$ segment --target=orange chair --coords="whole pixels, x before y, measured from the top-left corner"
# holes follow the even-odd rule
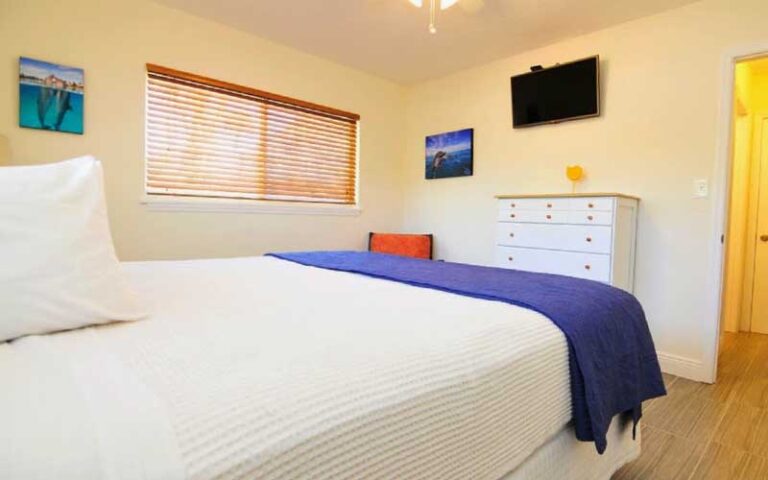
[[[371,232],[369,235],[369,243],[368,247],[369,251],[431,260],[433,256],[433,235],[429,234],[400,234],[378,233]]]

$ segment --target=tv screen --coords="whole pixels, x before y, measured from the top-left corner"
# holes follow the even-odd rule
[[[599,115],[599,56],[588,58],[512,77],[511,82],[513,114],[513,126],[516,128],[563,121]]]

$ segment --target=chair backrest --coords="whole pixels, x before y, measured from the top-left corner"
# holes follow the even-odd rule
[[[433,253],[433,235],[429,234],[402,234],[380,233],[371,232],[369,235],[369,251],[383,253],[426,259],[432,259]]]

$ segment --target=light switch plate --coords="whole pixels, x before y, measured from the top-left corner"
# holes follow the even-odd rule
[[[695,198],[704,198],[708,197],[709,193],[709,185],[707,179],[695,179],[693,184],[694,188],[693,194]]]

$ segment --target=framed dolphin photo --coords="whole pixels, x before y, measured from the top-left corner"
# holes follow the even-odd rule
[[[455,131],[428,136],[425,143],[425,179],[432,179],[467,176],[473,175],[473,128]]]
[[[19,126],[29,128],[78,134],[84,133],[84,69],[65,66],[29,58],[21,57],[19,61]]]

